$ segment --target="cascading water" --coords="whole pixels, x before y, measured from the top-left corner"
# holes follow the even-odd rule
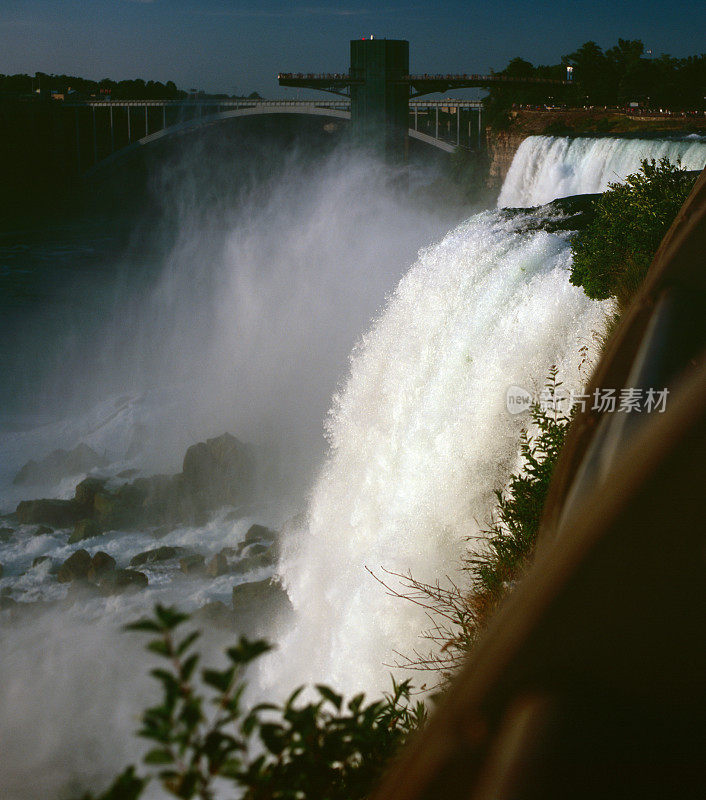
[[[692,135],[677,139],[623,139],[610,137],[590,138],[573,138],[546,136],[530,136],[523,141],[516,153],[503,185],[498,201],[498,207],[530,207],[545,204],[556,198],[605,191],[609,183],[618,182],[639,170],[642,160],[667,158],[675,163],[678,159],[687,170],[702,170],[706,164],[706,138]]]
[[[458,574],[461,550],[489,517],[493,490],[501,486],[516,458],[520,426],[528,420],[511,416],[505,408],[505,390],[514,383],[536,389],[552,364],[557,364],[569,384],[579,385],[579,348],[591,344],[591,333],[601,327],[605,310],[567,282],[570,254],[566,236],[525,230],[533,218],[528,214],[508,220],[501,212],[482,212],[448,234],[441,242],[425,249],[398,287],[384,311],[353,353],[349,379],[336,398],[327,426],[331,453],[311,496],[307,527],[289,541],[280,572],[297,614],[295,627],[281,642],[281,663],[270,667],[269,680],[299,682],[326,679],[342,690],[380,690],[396,651],[409,655],[425,645],[418,638],[426,623],[423,609],[390,596],[365,570],[382,568],[430,582]]]
[[[390,596],[365,569],[409,572],[422,582],[458,576],[460,554],[489,518],[494,494],[517,464],[518,435],[528,417],[510,415],[505,406],[506,391],[512,384],[539,390],[550,366],[556,364],[568,389],[580,385],[579,364],[604,320],[605,305],[592,302],[567,280],[570,258],[568,234],[541,230],[545,209],[510,215],[500,210],[478,213],[422,251],[351,355],[350,374],[337,393],[326,424],[330,451],[311,491],[304,523],[289,527],[278,571],[296,612],[293,623],[279,636],[278,647],[254,676],[254,692],[280,695],[303,681],[327,682],[344,692],[384,690],[396,650],[409,656],[429,645],[419,637],[428,622],[420,608]],[[204,394],[188,420],[207,418],[215,406],[222,420],[253,421],[265,431],[293,398],[298,409],[292,431],[308,430],[315,402],[339,366],[329,363],[332,335],[339,350],[398,274],[400,251],[418,237],[435,241],[444,220],[407,205],[374,179],[374,165],[346,159],[325,164],[307,184],[301,170],[263,205],[240,209],[235,230],[206,248],[211,267],[221,276],[193,291],[193,265],[202,263],[204,231],[185,229],[157,287],[162,312],[176,307],[180,320],[198,317],[194,328],[185,323],[175,345],[169,346],[170,319],[146,326],[133,352],[152,346],[146,371],[163,359],[160,341],[175,360],[186,351]],[[125,599],[111,598],[86,624],[81,605],[16,632],[1,632],[0,668],[6,691],[0,699],[0,767],[8,797],[46,796],[78,775],[85,786],[114,774],[133,753],[134,714],[146,704],[148,685],[133,686],[140,656],[137,642],[125,644],[114,628],[158,600],[193,607],[230,592],[233,576],[170,583],[157,575],[148,592]],[[530,206],[564,195],[595,191],[638,168],[641,157],[680,156],[687,167],[698,169],[706,158],[706,143],[700,139],[656,141],[530,137],[519,150],[503,188],[499,205]],[[3,435],[15,467],[25,458],[24,443],[71,447],[74,435],[107,449],[143,403],[152,414],[180,414],[178,402],[165,406],[159,385],[139,397],[96,406],[96,415]],[[0,545],[14,559],[1,582],[32,598],[57,581],[28,567],[37,554],[68,555],[65,531]],[[160,543],[193,547],[206,555],[241,541],[250,521],[276,523],[262,518],[226,523],[221,515],[202,528],[176,529]],[[124,532],[96,538],[88,550],[106,549],[123,565],[144,546],[149,534]],[[313,361],[312,350],[327,358],[323,378]],[[122,750],[105,736],[106,730],[118,731]],[[230,400],[228,392],[245,392],[246,401]],[[46,723],[47,706],[62,728]],[[204,436],[200,430],[189,431],[190,442]],[[53,624],[61,625],[61,636],[49,633]],[[349,309],[343,322],[336,303]],[[129,317],[143,324],[137,308]],[[34,751],[34,765],[22,758]]]

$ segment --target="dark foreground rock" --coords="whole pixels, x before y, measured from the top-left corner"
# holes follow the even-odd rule
[[[142,478],[111,488],[105,478],[89,477],[77,484],[74,498],[70,500],[43,499],[24,501],[17,506],[16,515],[20,524],[43,524],[56,528],[77,527],[70,541],[75,542],[104,531],[119,529],[152,528],[167,531],[180,524],[201,524],[207,521],[209,514],[221,506],[243,504],[252,498],[255,479],[255,462],[251,447],[230,434],[226,434],[191,446],[184,457],[182,472],[176,475],[158,475]]]
[[[99,523],[95,519],[88,518],[79,521],[75,526],[73,531],[68,540],[69,545],[70,544],[74,543],[100,535],[103,531]]]
[[[106,573],[98,582],[98,586],[101,592],[106,595],[115,594],[128,591],[136,591],[148,587],[148,577],[141,572],[129,569],[119,569]]]
[[[203,555],[197,554],[192,554],[181,558],[179,562],[180,568],[183,573],[188,575],[201,574],[205,573],[205,559]]]
[[[87,472],[106,465],[105,459],[101,457],[88,445],[81,443],[71,450],[58,449],[39,461],[31,460],[26,463],[15,476],[13,480],[14,485],[31,484],[54,484],[65,478]]]
[[[288,612],[293,611],[286,592],[280,584],[268,578],[260,581],[239,584],[233,587],[232,595],[233,611],[238,631],[246,635],[258,635],[262,632],[276,619]]]
[[[44,499],[21,501],[15,512],[19,522],[23,524],[41,524],[50,526],[54,528],[62,528],[74,526],[82,518],[82,509],[72,500]]]
[[[0,527],[0,543],[7,543],[12,539],[15,532],[14,528],[6,527]]]
[[[69,582],[79,579],[87,579],[88,571],[91,565],[91,556],[84,548],[76,551],[70,556],[66,560],[60,567],[57,574],[57,580],[62,583]]]
[[[143,566],[166,561],[182,557],[190,552],[186,548],[177,546],[162,546],[140,553],[133,557],[130,562],[130,566],[135,567]]]
[[[219,437],[195,444],[188,448],[183,461],[182,474],[184,489],[196,510],[208,510],[225,505],[234,505],[248,500],[254,487],[255,473],[255,460],[251,447],[243,443],[230,434],[226,433]]]

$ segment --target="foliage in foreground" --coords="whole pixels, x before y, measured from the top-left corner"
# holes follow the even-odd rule
[[[643,159],[640,171],[627,177],[626,183],[613,183],[595,204],[595,217],[589,225],[575,235],[572,241],[573,264],[570,280],[574,285],[582,286],[588,297],[599,300],[616,297],[621,308],[625,308],[641,284],[661,241],[693,187],[694,179],[679,163],[673,165],[666,157],[657,162]]]
[[[154,744],[143,759],[147,771],[141,775],[130,765],[97,800],[136,800],[151,780],[158,779],[169,794],[179,798],[213,798],[216,780],[228,780],[244,800],[355,800],[366,797],[407,736],[425,722],[424,704],[410,705],[410,681],[396,684],[382,700],[366,704],[362,693],[345,703],[342,697],[326,686],[316,686],[317,700],[296,704],[303,687],[296,690],[282,706],[264,703],[245,711],[240,702],[245,688],[241,671],[271,647],[266,642],[241,639],[237,645],[226,650],[230,666],[222,670],[200,669],[201,682],[196,679],[199,654],[193,647],[200,633],[193,631],[180,638],[175,631],[189,616],[157,604],[153,617],[131,624],[128,629],[155,634],[147,649],[164,659],[165,665],[151,671],[162,687],[161,703],[144,711],[139,734]]]
[[[470,577],[469,587],[431,585],[415,580],[413,576],[390,573],[404,585],[402,592],[384,584],[392,594],[411,601],[427,609],[432,626],[424,636],[434,643],[434,650],[428,655],[416,652],[410,657],[399,654],[403,660],[395,666],[404,668],[436,671],[447,682],[470,653],[493,613],[507,596],[532,559],[551,478],[568,431],[570,416],[562,411],[560,405],[534,403],[530,410],[533,433],[523,430],[520,441],[521,468],[511,476],[505,489],[496,491],[497,504],[488,528],[479,539],[469,540],[471,547],[463,565]],[[546,398],[560,397],[562,384],[557,377],[557,367],[551,367],[544,389]]]

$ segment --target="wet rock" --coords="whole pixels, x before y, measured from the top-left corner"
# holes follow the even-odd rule
[[[276,532],[260,524],[253,524],[248,530],[245,537],[245,543],[248,544],[258,542],[269,541],[269,542],[273,541],[277,536]]]
[[[93,469],[104,466],[106,462],[88,445],[81,443],[71,450],[58,449],[39,461],[31,460],[26,463],[15,476],[13,480],[14,485],[31,484],[57,484],[61,479],[82,473],[88,472]]]
[[[142,566],[174,559],[181,557],[188,553],[187,548],[176,546],[161,546],[156,548],[140,553],[133,557],[130,562],[130,566]]]
[[[0,563],[0,578],[2,578],[4,570],[2,563]]]
[[[51,563],[52,559],[49,556],[43,555],[34,558],[32,562],[32,568],[39,566],[48,562]]]
[[[103,478],[87,477],[76,486],[74,498],[77,504],[83,508],[88,515],[92,515],[94,508],[94,499],[96,494],[104,490],[107,479]]]
[[[92,558],[90,566],[88,570],[87,577],[89,581],[97,581],[106,574],[116,570],[116,561],[108,554],[102,551],[97,551]]]
[[[191,554],[180,559],[179,563],[181,571],[185,574],[189,575],[203,573],[205,570],[205,557],[199,554]]]
[[[53,533],[53,529],[51,527],[44,525],[38,525],[32,532],[32,536],[37,536],[48,535]]]
[[[82,510],[74,500],[41,499],[20,502],[15,512],[19,522],[23,524],[41,524],[48,525],[54,528],[65,528],[76,524],[82,517]]]
[[[7,543],[12,539],[15,532],[14,528],[6,527],[0,527],[0,543]]]
[[[206,624],[215,626],[221,628],[233,628],[235,621],[233,611],[220,601],[212,601],[193,612],[191,616],[192,620],[198,624]]]
[[[83,540],[97,536],[102,534],[102,529],[98,522],[90,518],[88,519],[83,519],[78,522],[68,540],[68,544],[76,543]]]
[[[105,574],[99,579],[98,586],[103,594],[114,594],[129,591],[136,591],[148,587],[148,577],[141,572],[129,569],[118,569]]]
[[[234,586],[232,595],[233,599],[233,607],[237,627],[240,632],[249,635],[260,631],[275,617],[292,609],[286,592],[281,585],[270,579],[260,581],[245,583]]]
[[[60,567],[57,574],[57,580],[62,583],[70,582],[79,579],[87,579],[88,571],[91,565],[91,557],[85,549],[80,549],[73,553]]]
[[[206,564],[206,571],[209,576],[215,577],[232,572],[242,550],[242,543],[237,547],[225,547],[218,553],[211,557]]]
[[[196,510],[212,509],[224,505],[235,505],[248,499],[252,492],[255,476],[255,461],[251,448],[230,434],[226,433],[219,437],[195,444],[188,448],[184,458],[182,473],[184,489],[192,501]]]
[[[260,542],[253,543],[255,544],[248,545],[244,553],[245,557],[249,557],[262,554],[267,552],[271,549],[267,544]]]
[[[9,596],[4,595],[0,595],[0,611],[13,611],[17,609],[19,603]]]
[[[273,566],[274,562],[268,552],[253,555],[243,558],[232,566],[231,571],[237,574],[244,574],[262,568],[267,568]]]

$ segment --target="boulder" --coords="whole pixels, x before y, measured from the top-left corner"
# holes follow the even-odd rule
[[[191,617],[192,621],[198,624],[206,624],[222,628],[233,628],[235,620],[232,610],[223,603],[219,601],[211,601],[206,604],[192,613]]]
[[[97,581],[106,574],[116,570],[116,561],[108,554],[102,551],[97,551],[92,558],[90,566],[88,570],[87,577],[89,581]]]
[[[53,533],[53,529],[51,527],[44,525],[38,525],[32,532],[32,536],[37,536],[48,535]]]
[[[58,528],[64,528],[74,525],[82,518],[83,514],[81,509],[74,500],[41,499],[20,502],[15,512],[20,524],[43,524]]]
[[[253,524],[248,530],[245,537],[245,544],[249,544],[257,542],[273,542],[277,536],[276,532],[260,524]]]
[[[212,509],[225,505],[234,505],[248,499],[252,492],[255,478],[255,462],[251,448],[230,434],[226,433],[221,436],[190,446],[184,457],[182,473],[184,489],[192,501],[196,510]]]
[[[50,566],[50,571],[52,571],[54,565],[53,561],[50,556],[45,555],[41,555],[34,558],[32,562],[32,568],[39,566],[48,562]]]
[[[136,591],[144,588],[148,586],[148,577],[141,572],[129,569],[118,569],[106,573],[98,580],[98,585],[102,593],[107,595],[119,593],[127,591]]]
[[[13,480],[14,485],[29,484],[55,484],[64,478],[80,474],[105,465],[105,460],[86,444],[81,443],[71,450],[58,449],[39,461],[31,460],[26,463],[15,476]]]
[[[232,572],[235,564],[240,554],[242,548],[240,547],[224,547],[221,551],[210,558],[206,565],[206,571],[209,576],[215,577]]]
[[[102,534],[102,529],[98,522],[91,518],[80,520],[75,526],[73,531],[68,540],[68,544],[76,543],[83,540],[97,536]]]
[[[269,554],[269,549],[267,552],[257,554],[243,558],[233,565],[231,571],[237,574],[244,574],[252,571],[256,569],[265,568],[273,566],[274,561]]]
[[[188,553],[187,548],[176,546],[161,546],[156,548],[140,553],[133,557],[130,562],[130,566],[137,567],[165,561],[181,557]]]
[[[69,582],[79,579],[87,579],[88,571],[91,565],[91,557],[85,549],[80,549],[73,553],[60,567],[57,574],[57,580],[62,583]]]
[[[202,573],[205,571],[205,557],[199,554],[192,554],[181,558],[179,562],[181,571],[188,575]]]
[[[0,527],[0,543],[6,543],[10,541],[13,537],[14,532],[15,532],[13,528],[7,527]]]
[[[244,635],[260,635],[274,617],[292,609],[286,592],[281,585],[269,579],[260,581],[245,583],[234,586],[232,594],[233,600],[233,608],[238,630]]]
[[[95,495],[104,489],[107,479],[103,478],[87,477],[76,486],[74,498],[77,504],[83,508],[88,515],[93,514]]]

